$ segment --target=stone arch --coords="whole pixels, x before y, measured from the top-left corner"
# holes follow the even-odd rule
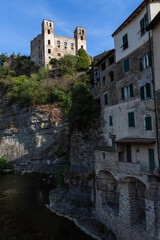
[[[97,180],[97,190],[100,190],[101,192],[101,205],[103,209],[107,210],[111,209],[116,213],[120,212],[119,211],[119,188],[117,180],[114,177],[110,172],[106,171],[101,171],[98,173]]]
[[[141,181],[136,178],[132,177],[127,177],[123,180],[126,181],[128,183],[129,205],[130,203],[130,215],[131,223],[138,226],[139,225],[143,226],[144,228],[146,225],[146,214],[145,199],[146,185]]]

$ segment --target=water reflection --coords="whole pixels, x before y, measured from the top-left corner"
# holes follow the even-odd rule
[[[50,212],[45,206],[48,202],[48,195],[49,191],[54,187],[45,183],[48,181],[42,181],[44,176],[38,175],[29,175],[25,176],[12,174],[9,175],[0,175],[0,239],[9,240],[72,240],[91,240],[91,238],[87,236],[82,232],[71,222]]]

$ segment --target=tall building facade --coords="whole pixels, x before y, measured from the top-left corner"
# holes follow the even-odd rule
[[[35,38],[31,41],[31,61],[35,62],[36,65],[41,66],[48,66],[51,59],[54,58],[58,59],[68,54],[76,56],[78,55],[78,51],[81,47],[82,48],[86,51],[86,28],[81,27],[77,27],[74,32],[74,38],[70,38],[61,36],[58,36],[54,34],[54,22],[52,21],[47,20],[43,20],[42,25],[42,33]]]

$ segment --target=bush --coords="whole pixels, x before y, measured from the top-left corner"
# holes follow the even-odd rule
[[[5,169],[13,169],[13,165],[9,163],[7,163],[7,158],[5,157],[1,157],[0,160],[0,171],[1,171]]]
[[[57,172],[56,179],[57,185],[60,187],[64,187],[64,178],[66,174],[68,171],[68,167],[66,166],[62,168]]]
[[[0,69],[0,79],[4,78],[3,79],[7,77],[5,76],[7,76],[9,72],[9,68],[6,66],[1,66]]]
[[[3,63],[8,60],[8,56],[7,53],[2,53],[0,56],[0,60],[3,67]]]
[[[37,71],[37,67],[35,66],[34,62],[30,61],[30,57],[24,56],[24,55],[22,56],[18,55],[16,59],[17,62],[15,67],[14,68],[15,71],[17,75],[25,75],[30,76],[30,74]]]
[[[95,99],[94,101],[91,94],[89,91],[89,86],[84,82],[76,82],[72,89],[72,105],[69,116],[71,127],[71,128],[75,127],[79,129],[79,130],[83,130],[84,129],[93,123],[96,118],[97,120],[100,111],[100,107],[99,102],[98,103]]]
[[[43,67],[44,68],[40,68],[38,74],[38,79],[40,80],[44,80],[44,79],[49,77],[51,72],[51,70],[47,68]]]
[[[83,49],[79,49],[78,52],[78,57],[77,70],[87,70],[88,69],[90,65],[90,61],[88,56],[85,50]]]
[[[50,63],[52,66],[53,67],[57,67],[58,61],[56,58],[52,58],[50,61]]]
[[[63,75],[64,74],[68,74],[73,75],[76,71],[77,61],[77,57],[72,55],[66,55],[60,59],[59,62],[59,67]]]

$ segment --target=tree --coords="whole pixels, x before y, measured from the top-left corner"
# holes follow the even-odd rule
[[[90,65],[90,61],[88,56],[85,50],[83,49],[79,49],[78,52],[78,58],[77,69],[80,70],[87,70],[88,69]]]
[[[62,73],[62,74],[66,74],[73,75],[73,74],[76,70],[77,61],[77,57],[72,55],[66,55],[60,59],[59,62],[59,66]]]
[[[8,60],[8,56],[7,53],[2,53],[0,56],[0,66],[4,64],[4,62]]]

